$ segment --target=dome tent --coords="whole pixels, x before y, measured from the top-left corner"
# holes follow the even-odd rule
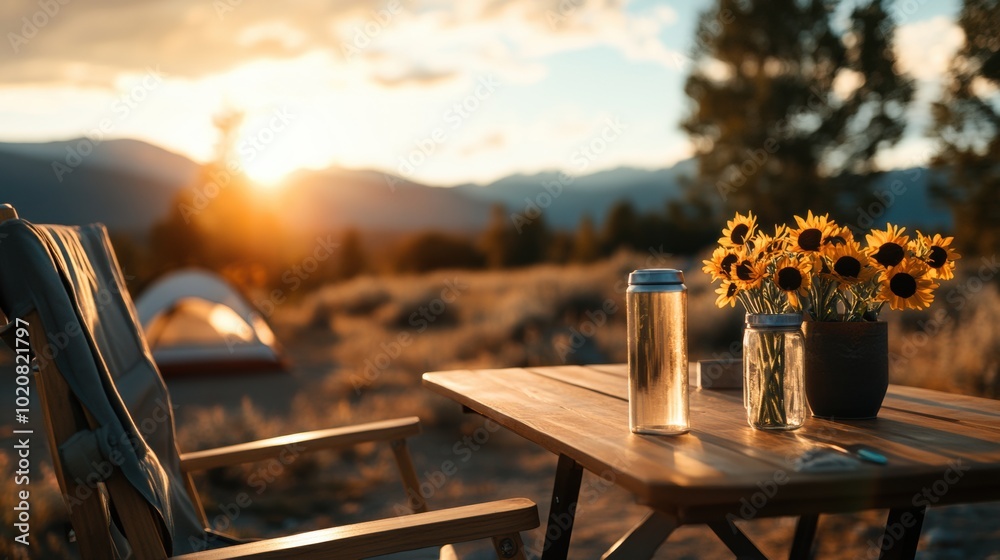
[[[185,269],[165,275],[148,287],[136,301],[136,309],[154,358],[163,375],[170,376],[189,374],[233,373],[256,371],[275,371],[284,369],[284,358],[273,332],[257,310],[230,284],[211,272],[194,269]]]

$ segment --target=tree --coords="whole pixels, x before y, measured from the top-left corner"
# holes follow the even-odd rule
[[[951,64],[949,80],[942,99],[933,105],[934,127],[930,133],[938,142],[938,151],[931,165],[944,171],[945,180],[932,185],[932,191],[938,199],[947,202],[952,209],[956,242],[967,251],[981,255],[988,255],[995,252],[1000,240],[1000,117],[995,99],[1000,82],[1000,4],[997,0],[965,0],[957,22],[964,32],[965,40]]]
[[[543,216],[539,215],[530,217],[518,214],[512,214],[508,217],[505,207],[500,204],[493,204],[490,221],[481,238],[480,247],[486,258],[487,265],[492,268],[504,268],[528,265],[544,261],[548,255],[551,236]]]
[[[593,221],[589,215],[585,215],[581,220],[576,232],[573,242],[571,257],[572,261],[585,263],[595,261],[600,255],[600,245]]]
[[[401,242],[397,249],[394,264],[397,272],[425,272],[441,269],[481,269],[485,263],[484,256],[471,241],[457,235],[433,231],[426,231],[409,236]]]
[[[502,268],[509,265],[511,258],[510,253],[511,249],[509,239],[510,230],[507,220],[507,210],[502,204],[496,203],[491,208],[490,221],[483,233],[480,245],[482,252],[485,256],[487,264],[490,268]]]
[[[512,226],[508,231],[511,246],[509,266],[525,266],[546,261],[553,238],[542,214],[537,217],[519,225],[519,229]]]
[[[347,280],[352,278],[365,271],[367,267],[367,263],[362,246],[359,233],[356,229],[350,228],[344,232],[342,236],[337,259],[336,276],[338,280]]]
[[[764,223],[786,221],[790,214],[809,210],[834,212],[858,202],[875,167],[874,158],[879,149],[896,143],[903,133],[905,109],[913,95],[912,80],[896,72],[892,43],[894,27],[881,0],[853,9],[847,31],[842,36],[832,26],[833,0],[719,0],[716,6],[700,16],[693,55],[693,69],[684,90],[694,102],[693,110],[681,126],[692,136],[698,160],[700,180],[695,183],[703,198],[709,191],[725,210],[755,211]]]
[[[601,242],[604,254],[610,254],[622,247],[636,247],[638,216],[632,204],[624,200],[618,202],[610,209],[602,231]]]

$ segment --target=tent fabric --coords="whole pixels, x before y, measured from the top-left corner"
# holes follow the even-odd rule
[[[118,465],[127,480],[158,513],[167,533],[166,541],[173,554],[193,551],[198,543],[205,541],[204,530],[184,486],[174,434],[174,420],[170,399],[141,331],[138,320],[104,227],[100,225],[77,227],[35,225],[15,218],[0,225],[0,306],[12,322],[36,310],[55,353],[39,359],[53,359],[74,394],[96,422],[91,432],[70,439],[58,450],[68,469],[75,477],[97,457]]]
[[[216,275],[202,270],[186,269],[166,275],[151,286],[137,299],[136,308],[155,360],[165,374],[201,372],[264,370],[283,369],[283,359],[273,332],[258,312],[230,285]]]

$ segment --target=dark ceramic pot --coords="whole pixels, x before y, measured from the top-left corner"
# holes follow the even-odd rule
[[[888,324],[884,322],[826,322],[808,321],[803,323],[805,341],[804,372],[806,395],[814,416],[821,418],[846,420],[876,418],[888,388]]]

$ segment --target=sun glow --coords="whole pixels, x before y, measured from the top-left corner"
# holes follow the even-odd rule
[[[309,114],[315,114],[315,111],[306,111],[301,108],[289,109],[281,108],[257,115],[243,124],[240,137],[234,148],[244,173],[261,188],[274,189],[283,185],[291,174],[302,169],[318,169],[327,167],[334,162],[333,154],[337,153],[336,147],[330,140],[330,133],[324,128],[322,119],[305,117]]]
[[[281,161],[252,161],[244,164],[244,170],[247,176],[252,180],[254,184],[265,189],[275,189],[282,185],[287,177],[299,168],[292,163]]]

